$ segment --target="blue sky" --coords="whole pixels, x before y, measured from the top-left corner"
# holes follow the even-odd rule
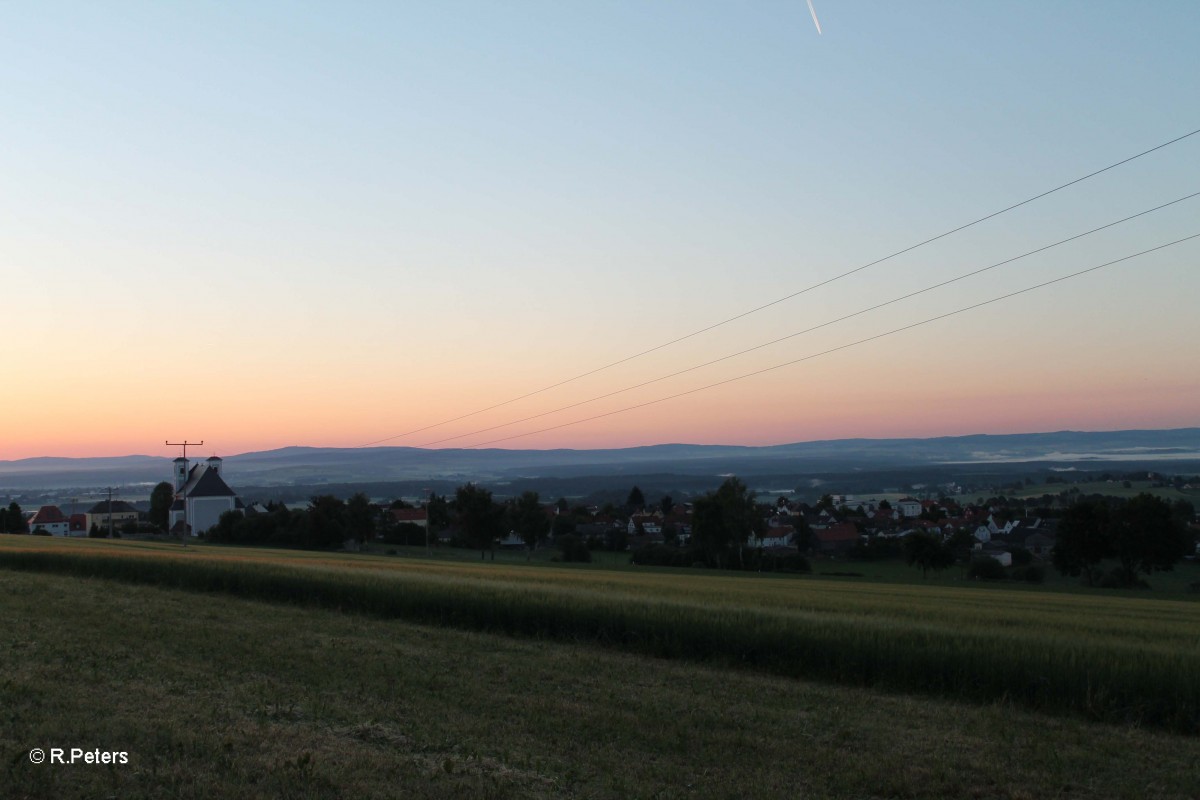
[[[290,444],[357,445],[472,410],[638,351],[877,258],[1200,126],[1200,5],[1193,3],[859,3],[813,0],[825,34],[818,35],[802,2],[406,3],[14,3],[0,6],[5,113],[0,118],[0,255],[11,328],[27,332],[5,359],[32,387],[11,405],[8,456],[139,452],[197,427],[229,452]],[[513,443],[517,446],[596,446],[678,441],[767,442],[846,435],[919,435],[1068,427],[1164,427],[1197,423],[1197,357],[1167,341],[1196,341],[1200,273],[1195,242],[1024,300],[680,403]],[[493,416],[443,430],[448,435],[557,407],[802,328],[1200,189],[1200,135],[1159,153],[824,290]],[[1195,200],[1052,254],[660,389],[660,394],[820,350],[1194,232],[1199,215]],[[121,393],[65,392],[55,383],[102,388],[117,364]]]

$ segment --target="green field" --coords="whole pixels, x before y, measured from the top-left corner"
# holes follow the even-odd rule
[[[0,586],[11,644],[3,653],[3,747],[16,796],[376,796],[770,796],[799,792],[817,796],[1194,797],[1200,699],[1200,603],[1137,595],[1097,595],[806,578],[426,560],[392,557],[5,536],[0,543]],[[138,753],[136,768],[34,768],[24,755],[32,745],[77,742]]]

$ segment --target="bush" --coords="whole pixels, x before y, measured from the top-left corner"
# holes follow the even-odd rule
[[[1033,560],[1033,554],[1027,549],[1021,547],[1017,547],[1010,550],[1013,565],[1017,567],[1024,567],[1030,565]]]
[[[1138,589],[1150,589],[1149,584],[1143,579],[1139,577],[1135,577],[1132,583],[1127,580],[1126,574],[1120,567],[1116,567],[1102,577],[1098,584],[1100,588],[1115,589],[1129,588]]]
[[[972,561],[967,573],[967,577],[974,580],[1003,580],[1006,576],[1004,567],[999,561],[991,557],[984,557]]]
[[[772,567],[772,571],[808,574],[812,572],[812,567],[808,559],[804,556],[797,553],[795,554],[786,554],[779,557]]]
[[[383,529],[381,538],[385,544],[421,546],[426,545],[426,528],[411,522],[401,522]]]
[[[848,559],[859,561],[871,561],[892,559],[901,556],[903,552],[902,540],[882,537],[872,537],[866,542],[859,542],[847,552]]]
[[[581,538],[573,534],[566,534],[558,538],[557,543],[560,553],[559,560],[565,562],[573,562],[586,563],[591,561],[591,553],[586,544]]]
[[[684,566],[690,563],[690,557],[685,560],[683,550],[659,544],[650,544],[634,550],[631,555],[631,563],[635,565],[648,566]]]
[[[746,549],[743,553],[743,569],[750,571],[800,573],[811,573],[811,566],[807,559],[798,553],[775,552],[761,552],[756,550]]]
[[[1029,565],[1015,568],[1011,571],[1009,576],[1012,580],[1025,582],[1035,584],[1040,584],[1044,583],[1045,577],[1045,570],[1043,566],[1039,565]]]

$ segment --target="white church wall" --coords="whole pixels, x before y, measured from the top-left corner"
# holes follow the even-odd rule
[[[200,535],[217,524],[222,513],[234,509],[236,500],[232,497],[214,497],[210,498],[193,498],[188,501],[189,509],[189,521],[193,535]]]

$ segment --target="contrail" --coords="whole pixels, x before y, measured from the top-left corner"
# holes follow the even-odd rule
[[[812,0],[807,0],[807,4],[813,20],[819,35],[822,33],[820,24],[813,6]]]

